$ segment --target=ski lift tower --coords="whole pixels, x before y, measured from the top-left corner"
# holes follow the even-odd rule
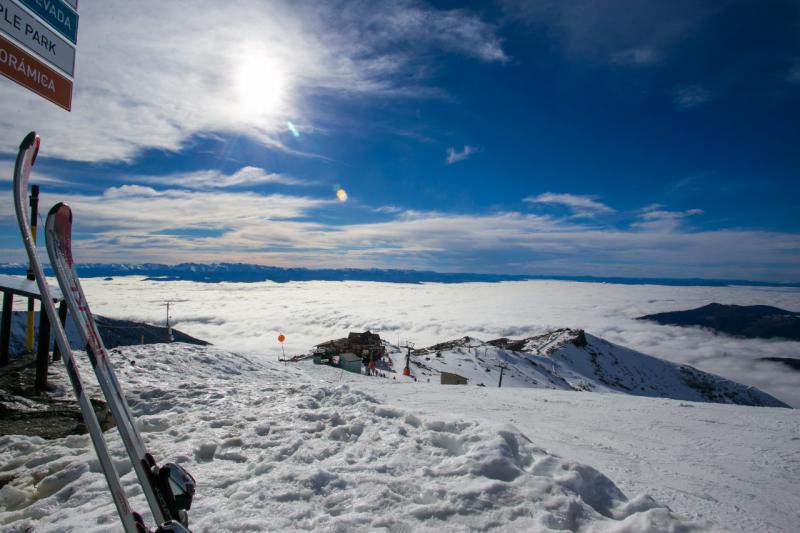
[[[467,337],[468,340],[467,345],[468,353],[470,349],[471,350],[474,350],[475,355],[477,356],[478,352],[478,348],[482,346],[480,344],[472,345],[471,342],[472,339],[469,337]]]
[[[403,375],[409,377],[411,376],[410,365],[411,350],[415,347],[413,342],[407,341],[405,346],[407,349],[406,359],[406,363],[403,371]]]
[[[500,367],[500,374],[499,379],[498,388],[501,388],[502,386],[503,373],[505,369],[508,369],[508,366],[505,362],[501,362],[498,366],[499,369]]]
[[[171,302],[167,300],[166,305],[166,343],[170,343],[174,341],[174,335],[173,337],[170,321],[170,312],[169,314]]]

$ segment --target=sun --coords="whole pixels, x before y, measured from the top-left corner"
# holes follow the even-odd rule
[[[242,113],[250,117],[278,116],[286,104],[288,78],[285,67],[265,50],[254,49],[244,53],[237,69],[236,85],[239,107]]]

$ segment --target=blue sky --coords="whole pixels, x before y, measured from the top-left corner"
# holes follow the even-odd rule
[[[62,199],[74,205],[77,259],[86,262],[197,262],[238,261],[285,266],[414,268],[447,271],[613,276],[700,277],[800,281],[800,149],[800,8],[796,2],[512,0],[475,4],[403,1],[349,2],[135,2],[82,0],[73,113],[69,115],[4,79],[0,80],[0,164],[5,184],[11,177],[15,147],[30,128],[43,135],[42,151],[31,181],[42,184],[45,206]],[[9,194],[0,199],[0,253],[7,262],[24,259]]]

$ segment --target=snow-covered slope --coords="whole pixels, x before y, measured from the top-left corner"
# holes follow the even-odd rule
[[[471,385],[497,387],[500,380],[500,367],[504,365],[502,381],[503,387],[525,387],[585,391],[614,392],[641,396],[660,397],[691,401],[703,401],[757,406],[788,407],[785,403],[761,391],[688,366],[673,363],[614,344],[580,330],[558,329],[545,334],[520,340],[500,339],[487,342],[467,337],[414,351],[411,360],[412,373],[418,380],[439,382],[441,372],[450,372],[466,377]],[[390,351],[394,368],[405,366],[403,350],[394,349]]]
[[[379,400],[448,421],[464,419],[512,425],[548,451],[592,466],[607,475],[626,494],[648,494],[678,513],[693,519],[708,519],[724,532],[797,532],[800,521],[800,495],[797,490],[797,481],[800,477],[800,411],[724,404],[690,402],[615,394],[587,394],[547,389],[446,386],[422,383],[386,387],[385,380],[367,378],[347,373],[339,375],[331,373],[338,382],[362,389]]]
[[[486,530],[509,531],[690,531],[712,528],[704,522],[690,521],[644,494],[626,496],[605,474],[540,447],[534,435],[523,435],[515,427],[467,417],[457,420],[421,414],[401,406],[383,403],[353,386],[337,383],[335,369],[262,364],[247,358],[206,347],[174,344],[115,349],[113,358],[146,441],[158,458],[175,458],[191,470],[200,484],[191,513],[194,531],[334,530],[447,531]],[[117,526],[114,509],[86,435],[48,441],[33,437],[5,436],[0,437],[0,528],[4,531],[107,531]],[[145,503],[114,429],[106,433],[124,485],[136,508],[143,511]]]

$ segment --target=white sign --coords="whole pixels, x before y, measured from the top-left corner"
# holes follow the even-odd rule
[[[18,6],[11,0],[0,0],[0,30],[21,44],[27,49],[55,66],[70,76],[74,76],[75,56],[75,49],[63,39],[38,21],[25,10]]]

